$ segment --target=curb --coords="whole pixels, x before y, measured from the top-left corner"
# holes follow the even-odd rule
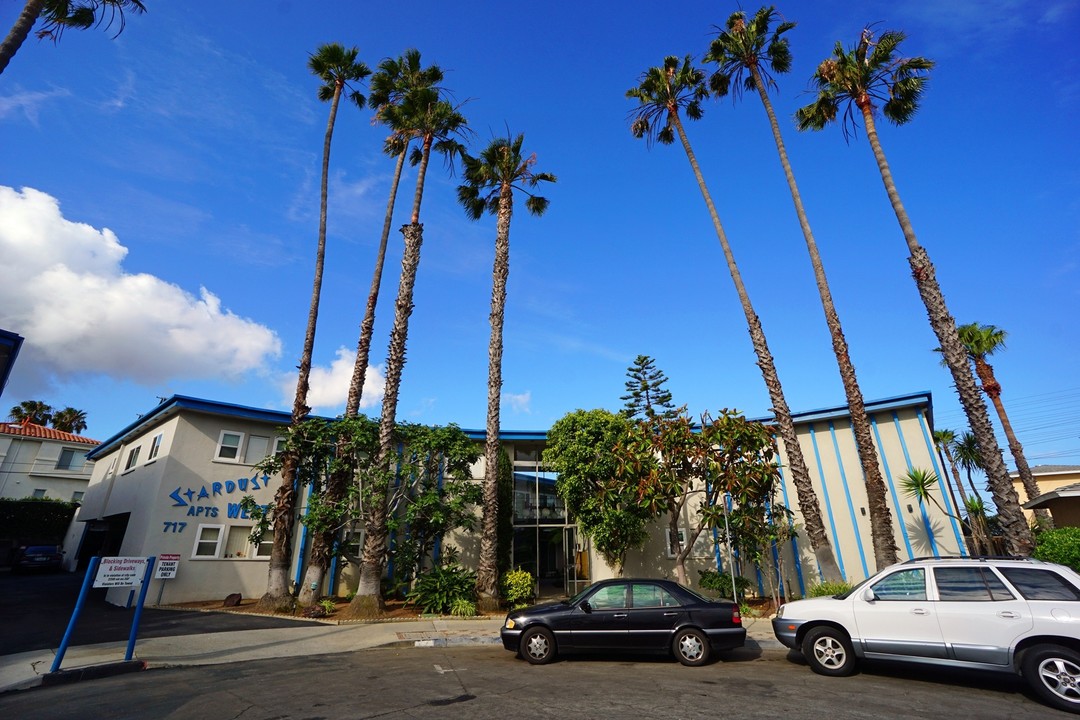
[[[131,660],[90,666],[47,673],[41,676],[41,686],[51,686],[107,677],[141,671],[147,669],[147,663],[140,660]]]

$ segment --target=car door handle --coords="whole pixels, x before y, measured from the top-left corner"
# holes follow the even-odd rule
[[[672,617],[678,615],[678,613],[676,612],[664,612],[663,615],[665,617]]]
[[[919,615],[928,615],[929,611],[923,608],[913,608],[911,611],[912,614]]]
[[[613,613],[613,618],[625,618],[627,617],[627,613],[615,613],[614,615]]]
[[[1018,613],[1011,611],[1002,611],[997,613],[998,617],[1009,619],[1015,619],[1021,617]]]

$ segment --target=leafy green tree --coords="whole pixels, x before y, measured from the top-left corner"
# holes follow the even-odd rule
[[[466,120],[456,107],[441,99],[439,91],[433,88],[421,88],[407,94],[398,105],[387,106],[384,111],[388,123],[401,129],[403,136],[415,138],[421,145],[410,154],[418,167],[411,222],[402,228],[405,239],[401,271],[386,365],[386,380],[380,420],[380,446],[378,458],[385,478],[389,479],[396,454],[394,433],[396,412],[403,368],[405,363],[409,319],[413,309],[413,294],[423,238],[423,228],[419,221],[427,168],[432,150],[442,153],[450,160],[461,153],[462,147],[456,139],[467,132]],[[389,536],[387,524],[390,483],[386,479],[382,481],[385,500],[369,505],[365,526],[365,538],[358,590],[347,611],[349,617],[368,617],[380,615],[384,608],[381,587]]]
[[[48,38],[58,42],[66,28],[84,29],[103,25],[107,29],[118,23],[117,36],[122,32],[126,24],[125,11],[137,14],[145,13],[145,6],[141,0],[26,0],[24,7],[12,28],[0,45],[0,74],[4,71],[27,37],[36,22],[40,19],[44,20],[41,29],[34,34],[40,39]]]
[[[53,413],[50,421],[53,428],[65,432],[77,434],[87,429],[87,425],[86,419],[87,417],[86,412],[72,407],[66,407]]]
[[[1041,560],[1065,565],[1080,573],[1080,527],[1063,527],[1040,533],[1033,556]]]
[[[443,78],[443,71],[436,65],[422,67],[419,50],[410,49],[397,59],[387,58],[380,62],[377,71],[371,76],[368,103],[370,108],[375,111],[375,121],[387,126],[391,133],[384,143],[384,153],[397,157],[371,284],[360,329],[357,354],[346,404],[346,415],[354,415],[358,412],[369,360],[377,303],[397,193],[404,164],[412,138],[407,124],[408,118],[386,111],[389,107],[399,105],[408,94],[416,89],[437,87]]]
[[[906,36],[901,32],[885,31],[877,39],[870,28],[865,28],[855,46],[847,52],[838,41],[832,55],[820,64],[812,79],[818,91],[816,101],[796,111],[796,121],[800,130],[820,130],[837,120],[841,104],[845,106],[843,124],[845,135],[861,119],[887,193],[910,252],[909,262],[913,276],[973,433],[978,440],[1008,553],[1027,556],[1035,545],[997,444],[986,407],[980,394],[954,320],[949,311],[928,254],[918,241],[895,184],[877,132],[875,116],[878,111],[894,124],[903,125],[915,116],[933,62],[923,57],[901,58],[898,49]]]
[[[661,369],[656,368],[654,359],[646,355],[638,355],[631,366],[627,369],[625,387],[628,393],[619,398],[626,403],[620,414],[630,419],[651,419],[659,415],[664,418],[671,419],[678,416],[679,412],[674,406],[671,392],[664,386],[668,379]]]
[[[776,85],[771,73],[785,74],[790,71],[792,58],[785,33],[795,27],[795,22],[781,22],[773,28],[778,13],[774,7],[761,7],[750,20],[742,10],[732,14],[711,44],[704,61],[718,65],[710,80],[710,88],[715,95],[723,97],[733,90],[735,99],[745,90],[757,93],[764,107],[809,255],[839,371],[849,408],[853,432],[866,486],[873,547],[878,571],[898,561],[893,520],[867,413],[838,313],[835,307],[823,264],[783,141],[779,124],[768,94]]]
[[[957,328],[962,343],[974,367],[983,391],[991,400],[1005,435],[1019,475],[1029,501],[1036,499],[1041,493],[1028,464],[1022,445],[1017,437],[1006,412],[1001,396],[1002,388],[996,377],[994,370],[987,358],[996,352],[1005,348],[1006,331],[995,326],[970,323]],[[1049,511],[1041,507],[1035,511],[1040,526],[1049,529],[1054,527]]]
[[[491,329],[488,352],[489,363],[485,452],[485,474],[483,484],[483,515],[476,592],[481,611],[497,611],[499,578],[497,555],[498,495],[498,460],[500,451],[500,406],[502,382],[503,333],[510,259],[510,229],[515,191],[526,194],[525,208],[533,215],[542,216],[549,204],[548,199],[532,192],[541,182],[556,182],[555,174],[535,171],[536,154],[525,156],[522,151],[523,134],[516,137],[496,138],[475,158],[465,153],[462,157],[464,183],[458,187],[458,198],[469,217],[477,221],[486,212],[496,216],[496,233],[490,320]]]
[[[292,425],[300,424],[310,411],[307,400],[314,342],[321,296],[321,289],[325,255],[329,165],[331,144],[339,103],[343,94],[357,106],[364,107],[365,97],[351,86],[371,74],[366,64],[357,60],[359,51],[355,47],[348,49],[337,43],[321,45],[309,59],[308,69],[323,82],[318,91],[319,100],[331,103],[323,147],[319,228],[313,287],[291,418]],[[271,609],[291,604],[288,588],[288,572],[291,561],[292,539],[296,498],[296,458],[286,451],[281,484],[275,494],[272,526],[274,536],[269,566],[267,591],[260,600],[260,606]],[[325,538],[316,537],[313,543],[312,563],[324,569],[329,564],[329,551]]]
[[[11,409],[9,418],[18,423],[30,423],[43,426],[48,425],[52,419],[54,410],[50,405],[38,400],[26,400]]]
[[[793,420],[759,319],[752,305],[712,199],[682,123],[680,112],[693,121],[702,118],[701,102],[708,96],[703,72],[693,67],[689,55],[681,63],[678,57],[668,56],[662,66],[650,68],[642,75],[638,86],[627,91],[627,96],[640,102],[633,114],[632,131],[635,137],[670,145],[678,137],[687,156],[711,218],[746,318],[750,336],[769,395],[780,435],[783,441],[807,534],[824,578],[831,581],[840,581],[842,577],[825,530],[819,504],[795,432]]]
[[[632,422],[620,415],[599,409],[586,411],[580,409],[563,416],[549,430],[543,456],[544,465],[557,473],[555,489],[583,534],[589,538],[597,552],[617,573],[621,574],[627,552],[642,545],[648,537],[647,523],[652,514],[637,502],[636,488],[631,486],[610,486],[610,479],[616,477],[619,468],[615,449],[628,438]]]

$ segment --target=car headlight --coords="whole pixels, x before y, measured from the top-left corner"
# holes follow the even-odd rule
[[[781,605],[778,609],[775,616],[777,618],[781,618],[783,617],[786,606],[787,605]]]
[[[507,629],[514,629],[516,626],[515,620],[508,617],[505,622],[504,627]]]

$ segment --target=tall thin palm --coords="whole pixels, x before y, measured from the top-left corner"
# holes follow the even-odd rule
[[[771,29],[778,12],[772,7],[762,7],[749,21],[742,10],[732,14],[711,44],[704,61],[718,64],[718,68],[710,78],[710,89],[718,96],[725,96],[733,88],[735,97],[739,97],[743,90],[756,91],[764,106],[809,255],[849,408],[853,432],[866,486],[876,564],[879,570],[898,561],[893,519],[867,413],[838,313],[835,307],[824,268],[789,160],[768,90],[777,86],[770,73],[787,73],[791,66],[791,54],[784,33],[795,27],[794,22],[782,22]]]
[[[760,321],[750,301],[718,214],[683,126],[680,113],[684,113],[688,119],[697,120],[703,115],[701,103],[708,96],[704,73],[693,66],[689,55],[681,61],[677,56],[667,56],[663,65],[651,68],[642,74],[638,86],[627,91],[627,97],[638,100],[639,105],[633,112],[631,130],[635,137],[670,145],[678,137],[687,156],[711,218],[746,318],[750,336],[769,395],[784,446],[807,532],[824,579],[834,582],[842,579],[831,545],[826,535],[820,509],[796,435],[792,419]]]
[[[364,107],[365,97],[351,86],[371,74],[367,65],[357,59],[359,52],[355,47],[348,49],[337,43],[321,45],[309,59],[308,69],[323,82],[318,91],[318,99],[331,103],[323,147],[318,240],[313,287],[291,418],[292,426],[298,425],[311,411],[307,403],[311,365],[320,301],[325,256],[329,166],[331,145],[341,95],[360,107]],[[284,458],[281,484],[275,494],[273,514],[273,542],[269,566],[268,589],[260,602],[266,607],[276,607],[288,599],[288,574],[291,558],[291,541],[295,518],[297,457],[291,453]],[[312,562],[323,562],[322,554],[329,555],[329,549],[320,548],[320,556],[312,556]]]
[[[819,130],[837,120],[840,106],[844,104],[843,125],[846,134],[853,128],[857,117],[861,118],[887,193],[911,254],[909,260],[914,279],[973,432],[978,440],[1008,551],[1012,554],[1028,555],[1034,547],[1034,542],[1000,452],[985,404],[980,394],[965,351],[926,250],[920,246],[896,187],[876,130],[875,116],[879,109],[886,119],[899,126],[910,121],[915,114],[933,62],[922,57],[900,58],[898,52],[905,34],[887,30],[875,41],[873,32],[866,27],[854,48],[846,52],[838,41],[831,57],[821,63],[813,77],[818,93],[816,100],[795,113],[799,129]]]
[[[973,528],[979,527],[983,545],[987,554],[995,554],[994,542],[986,518],[984,501],[981,494],[973,481],[973,472],[977,470],[985,472],[982,455],[976,437],[970,432],[965,432],[951,444],[957,463],[965,472],[966,477],[972,496],[965,499],[969,519]]]
[[[958,333],[970,359],[973,363],[983,391],[991,400],[1001,424],[1028,500],[1033,500],[1040,496],[1040,490],[1032,474],[1021,444],[1014,431],[1001,399],[1002,388],[987,358],[1005,347],[1007,332],[995,326],[970,323],[958,327]],[[1048,529],[1054,528],[1050,512],[1043,507],[1035,511],[1040,525]]]
[[[384,393],[380,418],[378,468],[389,478],[395,455],[394,438],[396,412],[403,368],[405,363],[409,319],[413,309],[413,295],[423,238],[423,228],[419,221],[427,168],[432,150],[442,153],[451,162],[463,149],[456,139],[468,133],[466,120],[455,106],[441,98],[441,93],[436,88],[421,88],[406,94],[399,104],[386,107],[383,112],[384,121],[398,129],[403,137],[415,138],[421,145],[411,153],[411,158],[418,167],[411,222],[403,227],[404,247],[394,320],[389,342]],[[354,616],[380,615],[384,607],[381,584],[388,547],[387,517],[389,494],[366,509],[365,536],[358,589],[347,614]],[[387,494],[392,490],[387,482]]]
[[[88,426],[86,421],[87,417],[86,412],[72,407],[67,407],[53,413],[51,420],[51,424],[53,428],[61,431],[70,433],[77,434],[85,430]]]
[[[49,38],[57,42],[66,28],[86,29],[98,25],[110,27],[115,23],[119,26],[117,34],[123,31],[126,23],[125,11],[137,14],[146,12],[142,0],[27,0],[12,29],[0,44],[0,75],[4,71],[27,37],[36,22],[40,19],[44,20],[42,27],[36,34],[40,39]]]
[[[34,400],[26,400],[11,409],[9,418],[18,423],[30,423],[43,426],[48,424],[52,418],[53,414],[53,408],[42,401]]]
[[[939,429],[932,434],[943,465],[947,465],[951,472],[952,482],[946,474],[946,480],[953,503],[958,508],[968,508],[968,496],[965,490],[960,476],[958,464],[953,452],[953,448],[956,442],[955,432],[949,429]],[[974,522],[969,513],[967,520],[967,524],[971,532],[969,552],[973,555],[979,554],[984,546],[984,539],[981,532],[981,524]],[[959,493],[960,499],[958,504],[954,490]]]
[[[533,215],[543,215],[549,204],[548,200],[531,192],[540,182],[556,182],[553,174],[535,171],[536,155],[522,155],[523,134],[513,138],[496,138],[477,157],[463,156],[463,184],[458,187],[458,197],[468,216],[477,221],[485,211],[496,216],[496,236],[490,321],[489,364],[485,453],[485,474],[483,484],[483,512],[476,589],[482,610],[498,610],[498,526],[500,402],[502,381],[503,330],[509,269],[509,235],[515,190],[527,193],[526,208]]]

